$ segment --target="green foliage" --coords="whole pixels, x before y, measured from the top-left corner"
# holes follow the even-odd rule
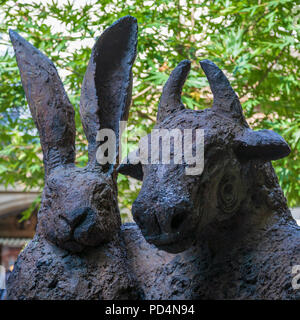
[[[299,86],[299,24],[300,10],[295,1],[285,0],[272,1],[258,0],[246,0],[240,1],[220,0],[208,1],[198,0],[174,1],[158,0],[154,1],[134,0],[129,1],[95,0],[75,2],[65,1],[10,1],[0,0],[0,76],[0,135],[1,139],[0,176],[0,183],[7,185],[21,183],[29,187],[43,187],[42,155],[37,132],[29,113],[15,60],[8,37],[8,28],[16,30],[51,59],[57,67],[76,111],[77,139],[77,164],[81,166],[87,162],[87,147],[78,112],[79,108],[80,88],[94,40],[109,25],[122,16],[129,14],[138,18],[139,28],[138,57],[134,66],[134,77],[133,100],[130,115],[129,128],[136,128],[149,133],[154,124],[159,99],[162,87],[172,69],[183,59],[191,59],[192,69],[184,89],[183,101],[190,109],[201,109],[211,106],[212,98],[207,81],[199,65],[199,60],[207,58],[212,60],[229,75],[232,84],[242,101],[245,114],[254,128],[271,128],[283,136],[291,146],[292,152],[289,157],[273,163],[291,207],[299,204],[299,139],[300,135],[298,102],[300,93]],[[140,184],[133,185],[126,177],[120,175],[118,179],[121,212],[125,215],[138,192]]]

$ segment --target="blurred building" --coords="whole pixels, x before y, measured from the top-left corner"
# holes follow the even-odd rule
[[[5,189],[0,186],[0,265],[4,266],[6,270],[11,269],[18,255],[27,242],[33,238],[35,232],[37,217],[36,211],[34,212],[29,220],[19,222],[22,216],[21,213],[28,208],[40,193],[34,191],[30,192],[26,192],[16,189]]]

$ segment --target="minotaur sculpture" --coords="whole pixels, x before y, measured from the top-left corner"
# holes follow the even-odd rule
[[[175,69],[164,87],[158,110],[156,129],[204,129],[204,172],[200,175],[186,175],[185,168],[187,164],[122,164],[118,171],[143,180],[142,188],[132,208],[134,218],[148,242],[167,252],[178,253],[164,268],[159,277],[175,283],[172,294],[185,298],[220,299],[300,299],[300,291],[292,287],[292,267],[300,264],[300,229],[292,218],[285,199],[270,161],[287,156],[290,150],[284,139],[274,132],[266,130],[254,131],[250,129],[244,117],[239,100],[222,71],[211,61],[206,60],[199,62],[208,79],[214,98],[212,108],[199,111],[185,109],[181,99],[181,90],[190,69],[190,61],[184,60]]]

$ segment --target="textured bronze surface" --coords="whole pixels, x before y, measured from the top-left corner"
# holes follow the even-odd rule
[[[181,100],[181,91],[190,68],[190,61],[184,60],[174,70],[164,88],[159,107],[156,128],[205,129],[205,168],[200,176],[187,176],[184,165],[121,165],[118,171],[143,180],[142,190],[133,206],[133,215],[141,231],[135,223],[121,226],[117,200],[116,171],[114,166],[102,167],[96,162],[95,155],[99,144],[96,140],[96,132],[103,127],[113,129],[118,137],[118,121],[127,119],[131,96],[132,77],[131,70],[136,53],[137,23],[133,17],[127,16],[117,21],[103,33],[95,44],[82,86],[80,111],[84,130],[88,140],[89,163],[84,169],[74,166],[75,150],[75,134],[74,111],[52,62],[17,34],[10,32],[28,103],[39,132],[44,156],[45,182],[36,235],[19,257],[7,285],[9,299],[300,299],[300,291],[292,288],[292,266],[300,264],[300,230],[292,218],[270,161],[289,155],[290,150],[283,138],[269,130],[252,131],[244,118],[239,100],[222,71],[207,59],[200,63],[208,78],[214,97],[213,108],[201,111],[186,110]]]
[[[113,168],[107,172],[94,160],[97,147],[96,134],[99,129],[112,128],[118,136],[119,124],[120,119],[127,119],[131,96],[132,66],[136,55],[137,37],[137,22],[135,18],[127,16],[120,19],[104,31],[95,44],[82,86],[81,101],[81,118],[89,144],[89,162],[85,168],[75,167],[75,131],[74,110],[69,100],[53,63],[43,54],[15,32],[9,31],[15,52],[22,82],[31,113],[39,132],[44,157],[45,177],[45,186],[43,191],[41,207],[38,214],[37,232],[34,238],[20,255],[8,282],[8,299],[93,299],[134,298],[139,295],[126,258],[126,252],[120,237],[120,227],[121,223],[117,200],[116,172]]]
[[[119,172],[143,179],[142,188],[132,207],[133,216],[147,242],[166,252],[164,257],[173,257],[161,267],[160,271],[156,270],[160,281],[168,281],[170,285],[168,298],[231,299],[300,299],[300,290],[292,289],[292,266],[300,264],[300,229],[292,217],[270,161],[287,156],[290,152],[289,147],[282,137],[270,130],[252,131],[244,118],[239,100],[222,71],[213,63],[207,60],[201,61],[201,65],[209,81],[214,97],[213,107],[200,111],[185,109],[180,99],[180,93],[190,67],[190,62],[184,59],[172,73],[164,88],[159,107],[155,129],[175,129],[204,129],[204,172],[197,176],[187,176],[185,170],[185,164],[138,164],[135,171],[133,164],[129,165],[124,164],[119,167]]]

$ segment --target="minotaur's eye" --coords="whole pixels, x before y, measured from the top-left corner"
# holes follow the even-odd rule
[[[240,191],[238,187],[240,183],[237,183],[237,179],[235,175],[231,174],[228,174],[224,175],[219,184],[218,191],[218,205],[219,207],[224,213],[229,214],[235,213],[239,206],[240,201],[239,200],[239,193]]]

